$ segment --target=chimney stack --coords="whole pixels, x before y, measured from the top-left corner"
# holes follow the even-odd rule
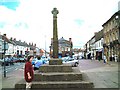
[[[16,38],[14,38],[14,41],[16,41]]]
[[[12,41],[13,40],[11,36],[10,40]]]
[[[98,32],[94,32],[94,35],[98,34],[96,33]]]
[[[28,44],[31,45],[31,43]]]
[[[2,34],[5,36],[6,36],[6,34]]]
[[[36,44],[33,45],[36,47]]]
[[[69,38],[70,43],[72,40],[72,38]]]

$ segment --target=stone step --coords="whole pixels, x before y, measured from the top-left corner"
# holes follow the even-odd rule
[[[49,65],[62,65],[62,59],[57,58],[53,58],[49,60]]]
[[[35,73],[34,76],[34,81],[69,81],[82,80],[82,73],[77,73],[71,72],[65,73],[61,73],[57,72],[59,73]]]
[[[34,90],[35,89],[43,89],[41,90],[45,89],[46,90],[46,89],[57,90],[57,89],[64,90],[68,90],[72,88],[75,90],[79,88],[79,89],[82,88],[94,88],[94,86],[92,82],[84,81],[53,81],[55,82],[51,81],[47,82],[49,81],[45,82],[47,81],[42,82],[44,81],[40,82],[37,82],[33,81],[32,83],[32,87],[30,87]],[[18,83],[15,85],[15,88],[16,90],[25,89],[25,82],[22,81]]]
[[[71,65],[63,65],[65,64],[59,65],[52,65],[44,64],[46,65],[42,65],[39,69],[39,71],[44,73],[49,72],[72,72],[73,71]]]

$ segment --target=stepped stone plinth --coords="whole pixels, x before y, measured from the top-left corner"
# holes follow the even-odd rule
[[[35,71],[34,76],[34,81],[33,79],[31,90],[37,89],[44,90],[80,90],[80,88],[85,89],[85,88],[89,89],[87,88],[93,89],[94,86],[92,82],[84,81],[82,77],[82,73],[77,69],[79,68],[73,69],[72,66],[64,64],[60,65],[54,65],[44,64],[46,65],[42,65],[39,69],[40,70]],[[18,82],[15,86],[16,89],[18,90],[25,89],[25,80],[22,80]]]

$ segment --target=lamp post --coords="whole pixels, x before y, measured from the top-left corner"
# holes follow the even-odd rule
[[[73,49],[72,50],[73,46],[72,40],[73,39],[69,38],[70,46],[70,56],[72,59],[73,55],[72,57]]]
[[[47,57],[46,52],[46,34],[45,37],[45,57]]]
[[[50,51],[49,55],[51,58],[51,46],[49,46],[50,50],[49,53]]]
[[[6,47],[5,36],[4,39],[4,50],[3,48],[4,52],[4,58],[3,56],[4,60],[4,77],[6,77],[6,63],[5,59]]]

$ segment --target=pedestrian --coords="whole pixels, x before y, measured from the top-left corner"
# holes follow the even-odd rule
[[[98,53],[98,59],[100,62],[100,55]]]
[[[104,54],[103,60],[104,58],[104,63],[107,63],[107,59],[105,55]]]
[[[32,62],[33,58],[33,56],[28,56],[27,61],[25,64],[24,72],[24,76],[26,83],[26,90],[29,90],[27,89],[31,88],[33,78],[34,74],[34,70],[31,62]]]
[[[115,58],[115,62],[117,62],[117,55],[115,55],[114,58]]]

